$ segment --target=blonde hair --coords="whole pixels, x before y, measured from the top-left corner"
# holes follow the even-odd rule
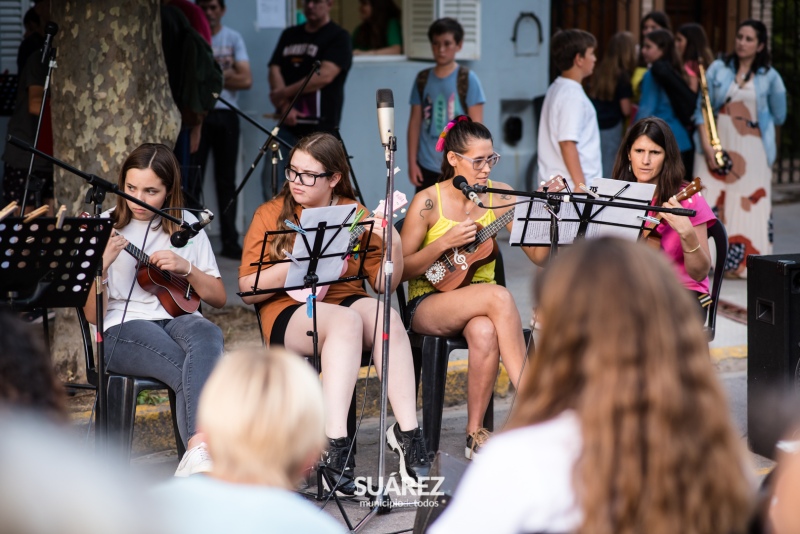
[[[198,426],[207,436],[207,442],[214,464],[213,473],[226,480],[239,483],[261,484],[292,489],[309,458],[321,451],[325,442],[323,400],[319,378],[308,364],[299,357],[282,349],[259,349],[233,351],[223,356],[205,385],[201,397],[198,412]]]
[[[726,399],[710,359],[707,339],[698,316],[697,306],[672,271],[663,254],[636,243],[607,238],[588,241],[565,252],[545,271],[538,302],[545,323],[508,427],[516,428],[552,419],[565,410],[574,410],[579,420],[584,447],[573,471],[573,485],[583,513],[583,524],[576,532],[601,534],[646,532],[650,534],[742,532],[751,511],[751,494],[747,478],[744,451],[730,418]]]

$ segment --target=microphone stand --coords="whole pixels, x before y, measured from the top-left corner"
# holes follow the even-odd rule
[[[312,64],[312,68],[304,79],[302,84],[293,97],[291,102],[284,111],[277,124],[269,134],[267,139],[260,149],[255,159],[251,165],[238,188],[237,188],[228,204],[223,210],[223,214],[229,210],[244,187],[268,148],[277,139],[282,142],[287,146],[288,145],[277,137],[281,127],[286,118],[293,108],[295,103],[306,87],[314,73],[319,73],[321,62],[318,60]],[[273,197],[277,195],[277,171],[273,166]],[[273,162],[277,161],[275,153],[278,149],[275,144],[273,155]],[[232,107],[231,104],[218,97],[227,106]],[[250,121],[248,116],[248,122],[254,123],[254,121]]]
[[[388,484],[384,484],[388,396],[389,353],[391,314],[393,264],[392,257],[392,238],[393,230],[391,222],[391,215],[393,211],[394,167],[397,137],[392,135],[385,146],[387,169],[387,183],[385,205],[387,218],[383,219],[386,224],[386,259],[384,263],[384,295],[381,388],[379,428],[379,450],[378,469],[379,493],[375,498],[375,503],[370,511],[355,527],[352,531],[357,532],[365,526],[369,520],[379,512],[388,514],[392,508],[391,498],[386,494]]]
[[[37,146],[44,112],[48,95],[52,69],[57,68],[56,57],[56,47],[51,47],[49,52],[48,65],[48,69],[45,81],[42,99],[33,142],[33,147]],[[35,157],[33,152],[30,159],[28,172],[26,177],[24,193],[21,202],[20,214],[24,217],[31,178]],[[37,208],[41,203],[41,183],[35,191],[35,202]],[[44,322],[48,321],[45,313]]]
[[[176,224],[185,229],[192,230],[190,224],[123,192],[118,186],[95,175],[80,170],[37,149],[16,137],[8,134],[7,141],[11,144],[41,157],[73,174],[82,178],[91,186],[86,195],[86,202],[94,203],[94,217],[99,218],[102,211],[102,203],[106,194],[110,192],[136,204]],[[99,450],[104,451],[106,443],[107,421],[106,401],[107,384],[104,349],[103,326],[103,315],[102,276],[103,265],[101,260],[97,266],[95,277],[96,323],[97,334],[96,339],[98,376],[96,422],[96,443]]]

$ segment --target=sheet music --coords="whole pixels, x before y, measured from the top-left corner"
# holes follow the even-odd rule
[[[638,217],[646,214],[647,207],[654,196],[655,184],[636,183],[609,179],[599,178],[592,181],[592,188],[600,196],[600,200],[608,201],[617,195],[614,201],[632,204],[642,203],[642,211],[610,206],[590,206],[579,203],[562,203],[559,224],[559,244],[571,244],[575,239],[580,227],[579,215],[576,209],[592,209],[592,216],[584,234],[586,238],[610,236],[633,240],[637,240],[643,221]],[[544,246],[550,245],[550,214],[544,207],[544,201],[533,201],[530,206],[530,216],[528,204],[517,205],[509,243],[513,245],[517,244]],[[576,200],[588,198],[587,194],[573,194]]]
[[[342,256],[346,253],[349,242],[350,234],[347,227],[336,233],[339,229],[330,227],[349,224],[353,221],[357,205],[353,204],[343,205],[304,209],[300,218],[300,225],[306,232],[305,241],[301,235],[297,235],[291,253],[298,263],[291,262],[284,287],[291,287],[302,286],[308,270],[309,260],[309,251],[305,244],[306,239],[309,245],[313,247],[318,232],[317,227],[320,222],[325,222],[328,226],[325,232],[323,244],[324,254],[338,254],[333,257],[320,259],[317,264],[316,273],[318,277],[318,283],[329,282],[339,279],[341,275],[343,264]]]

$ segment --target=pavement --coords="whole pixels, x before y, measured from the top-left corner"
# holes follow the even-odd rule
[[[747,430],[747,384],[747,325],[719,314],[715,340],[710,344],[711,354],[727,392],[731,414],[742,440],[746,442]],[[775,254],[800,252],[800,184],[788,186],[776,186],[774,196]],[[532,287],[536,269],[520,251],[512,250],[507,243],[507,235],[500,234],[499,241],[503,252],[508,286],[514,295],[524,324],[530,320],[533,306]],[[373,416],[364,418],[358,437],[357,475],[376,477],[378,471],[379,419]],[[466,418],[465,404],[445,408],[442,427],[441,449],[457,458],[463,458]],[[175,469],[178,460],[173,449],[138,457],[133,460],[134,469],[154,481],[166,480]],[[415,508],[399,508],[386,515],[375,515],[363,528],[362,532],[393,533],[408,530],[414,526]],[[747,285],[745,280],[727,280],[723,282],[721,299],[731,310],[747,308]],[[245,306],[238,297],[237,274],[238,262],[219,257],[218,261],[229,297],[229,306]],[[498,429],[502,427],[513,401],[513,394],[495,399],[495,419]],[[350,502],[343,505],[353,525],[365,515],[368,509],[357,503]],[[757,476],[764,476],[775,464],[770,460],[751,453]],[[451,356],[452,373],[463,372],[466,351],[455,351]],[[387,451],[386,473],[397,471],[397,457]],[[344,523],[334,503],[326,504],[325,510]],[[137,427],[137,434],[143,429]]]

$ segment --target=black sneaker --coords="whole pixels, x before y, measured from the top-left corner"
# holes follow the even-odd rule
[[[355,458],[351,451],[352,440],[348,436],[343,438],[333,439],[329,438],[329,443],[327,449],[323,451],[321,461],[325,464],[327,477],[331,479],[329,483],[325,476],[322,477],[324,487],[326,491],[331,491],[330,485],[335,485],[336,489],[336,494],[340,496],[353,496],[357,490],[354,481]]]
[[[486,428],[480,428],[477,430],[468,434],[466,439],[465,456],[466,458],[471,460],[480,454],[481,449],[492,435]]]
[[[417,477],[427,477],[430,470],[430,462],[423,437],[419,428],[404,432],[400,430],[399,425],[396,423],[387,429],[387,446],[399,455],[400,473],[403,482],[410,487],[417,487],[421,485]]]

